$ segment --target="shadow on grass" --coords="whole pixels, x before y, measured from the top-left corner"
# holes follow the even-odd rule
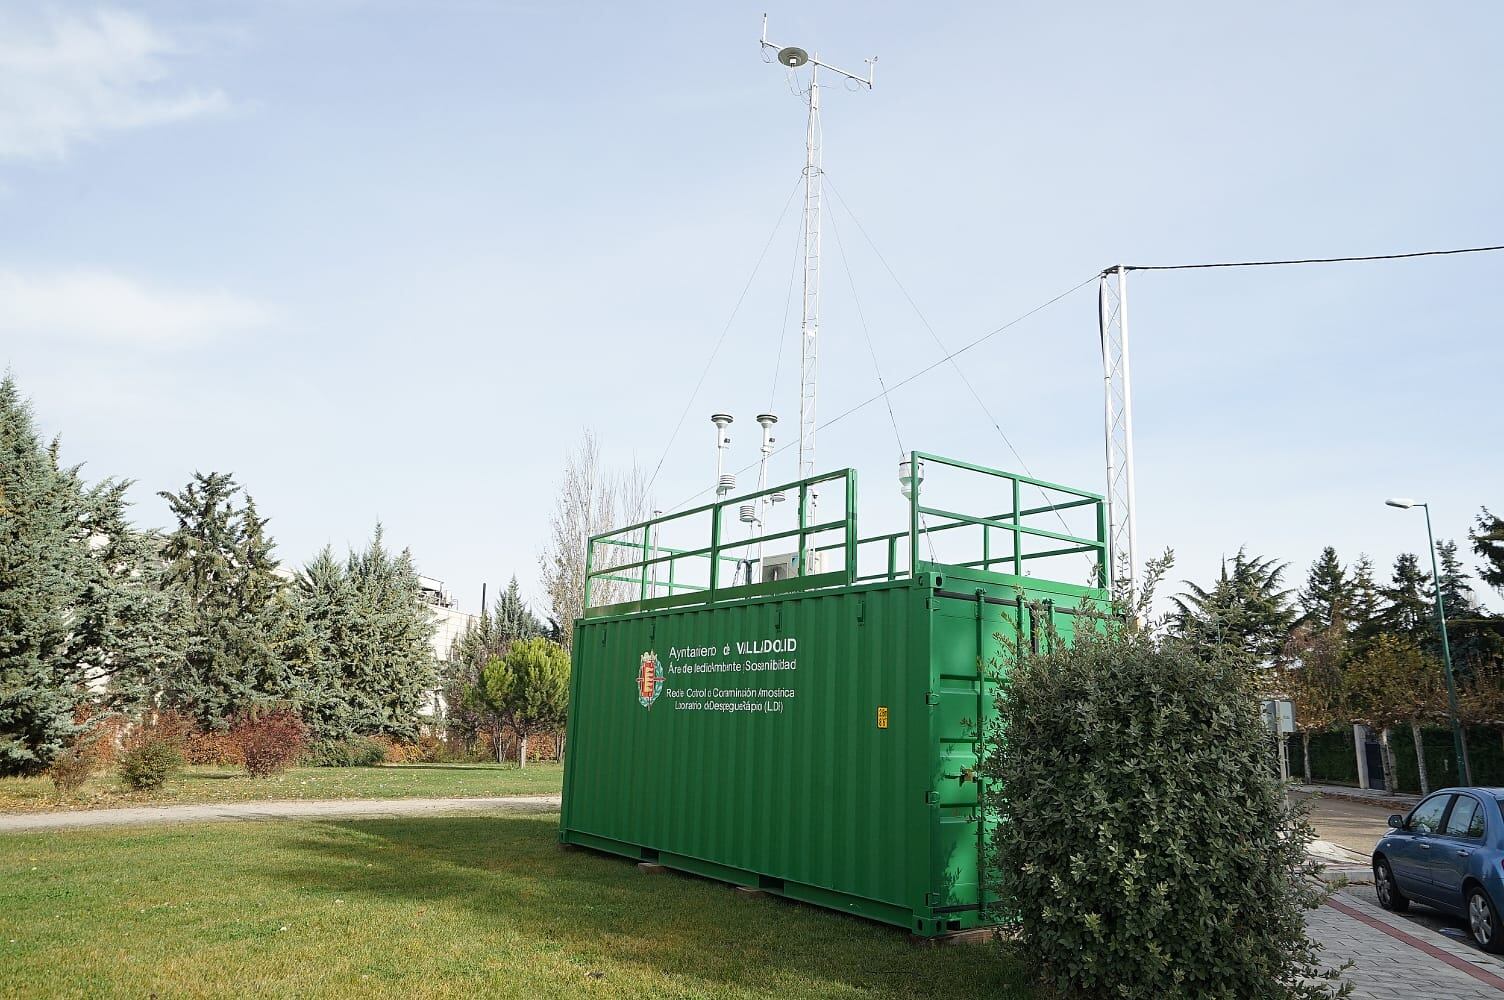
[[[332,821],[300,826],[289,844],[308,864],[272,872],[273,876],[317,893],[364,894],[390,902],[467,907],[498,929],[535,943],[541,952],[563,947],[583,971],[603,964],[629,967],[670,991],[697,982],[712,992],[724,987],[760,990],[778,982],[815,995],[850,990],[877,997],[946,996],[1031,996],[1017,961],[989,946],[930,948],[913,945],[899,929],[779,899],[743,897],[722,884],[688,876],[643,874],[628,860],[557,846],[557,817],[494,816]]]

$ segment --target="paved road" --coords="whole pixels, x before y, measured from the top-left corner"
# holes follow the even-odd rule
[[[367,800],[299,800],[125,808],[50,813],[0,814],[0,833],[58,829],[163,823],[238,820],[269,820],[298,818],[390,817],[499,812],[518,813],[543,813],[557,811],[561,804],[559,795],[473,798],[422,798]]]
[[[1407,811],[1407,804],[1378,805],[1330,796],[1315,796],[1302,792],[1291,792],[1292,798],[1315,799],[1310,817],[1319,838],[1365,855],[1371,854],[1374,846],[1387,829],[1387,817],[1393,813]]]

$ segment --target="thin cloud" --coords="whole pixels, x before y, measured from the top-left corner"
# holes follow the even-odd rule
[[[72,145],[109,133],[168,123],[225,112],[231,104],[222,90],[197,91],[166,87],[166,58],[182,51],[175,41],[135,14],[99,9],[89,14],[54,14],[36,19],[0,13],[0,157],[15,159],[62,158]]]
[[[124,276],[104,271],[79,271],[49,274],[31,274],[0,268],[0,338],[56,337],[147,346],[174,346],[232,334],[263,326],[269,321],[270,311],[252,300],[221,290],[191,291],[151,288]]]

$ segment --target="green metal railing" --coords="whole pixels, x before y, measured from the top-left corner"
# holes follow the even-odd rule
[[[855,583],[856,551],[856,470],[845,469],[715,502],[590,537],[586,552],[584,605],[587,614],[651,609]],[[798,526],[794,528],[735,540],[724,539],[724,512],[775,494],[797,493]],[[744,557],[726,555],[727,550],[741,550],[788,538],[797,538],[796,575],[790,579],[771,582],[723,585],[722,571],[727,563],[739,567],[749,563]],[[691,549],[667,548],[656,543],[659,531],[675,522],[688,520],[709,513],[710,545]],[[810,559],[803,554],[817,551],[806,543],[811,536],[837,530],[843,531],[844,541],[836,546],[822,546],[818,551],[841,549],[845,553],[840,570],[808,573]],[[842,517],[814,524],[809,520],[816,486],[839,481],[843,495]],[[592,598],[598,581],[636,586],[636,596],[593,607]],[[708,562],[708,585],[688,584],[676,579],[676,565],[689,559]],[[636,549],[643,557],[597,569],[597,546]],[[658,581],[652,570],[662,565],[667,569],[667,581]],[[657,589],[668,590],[658,597]]]
[[[976,515],[923,504],[923,482],[917,476],[908,492],[908,529],[858,538],[855,470],[845,469],[715,502],[590,537],[586,552],[584,605],[588,616],[686,605],[908,577],[936,566],[965,567],[1022,576],[1029,561],[1081,553],[1093,556],[1096,586],[1107,587],[1107,524],[1104,498],[1098,494],[924,452],[910,452],[910,470],[945,467],[1000,480],[1011,503],[1008,510],[992,515]],[[726,540],[723,523],[725,512],[779,493],[797,493],[798,527],[736,540]],[[758,583],[723,580],[726,566],[751,568],[752,560],[729,553],[784,539],[797,539],[797,574],[789,579]],[[980,528],[979,559],[922,561],[921,544],[933,545],[934,535]],[[1096,507],[1094,539],[1024,523],[1027,518],[1088,506]],[[672,548],[656,543],[666,526],[709,514],[709,544],[698,548]],[[843,495],[841,517],[812,524],[812,497],[818,485],[840,482]],[[882,546],[886,569],[859,574],[859,555],[870,546]],[[1051,502],[1025,509],[1021,504],[1024,487],[1040,489]],[[686,561],[705,573],[706,584],[686,582],[678,572]],[[826,553],[839,553],[840,568],[810,573]],[[812,537],[840,530],[840,541],[814,546],[807,544]],[[1029,552],[1024,541],[1033,537],[1060,544]],[[604,558],[603,553],[637,555],[623,562]],[[598,584],[607,584],[607,600],[593,604],[602,595]]]

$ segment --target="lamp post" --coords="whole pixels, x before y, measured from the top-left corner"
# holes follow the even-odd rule
[[[1392,498],[1385,501],[1388,506],[1406,510],[1419,506],[1425,511],[1429,550],[1433,567],[1433,581],[1438,627],[1440,631],[1443,656],[1444,671],[1447,688],[1450,720],[1459,775],[1464,786],[1471,786],[1470,763],[1460,722],[1457,696],[1445,617],[1444,606],[1428,503],[1406,498]]]

